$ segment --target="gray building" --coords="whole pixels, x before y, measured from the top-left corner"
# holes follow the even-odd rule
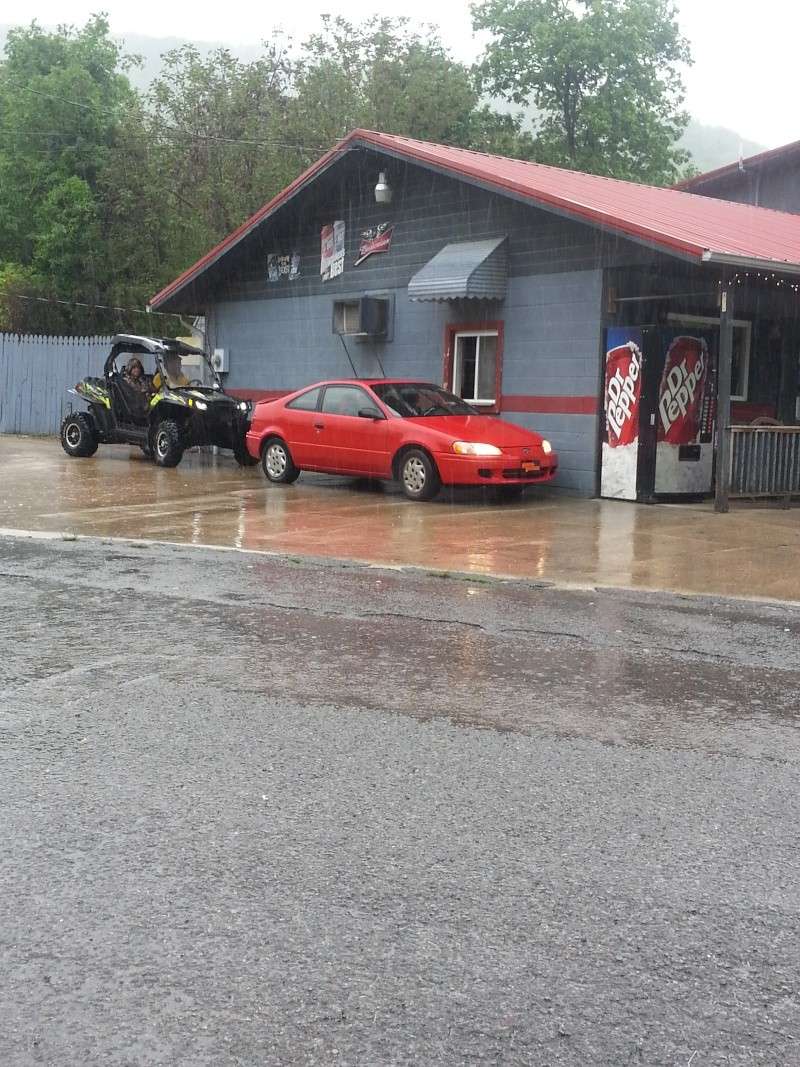
[[[793,143],[740,160],[677,184],[676,188],[696,194],[785,212],[800,213],[800,141]]]
[[[712,350],[718,335],[721,287],[735,286],[739,309],[749,317],[747,363],[741,353],[733,394],[743,403],[768,397],[770,410],[795,410],[796,374],[783,366],[796,335],[795,304],[786,288],[762,298],[743,273],[752,267],[779,273],[791,286],[800,274],[800,219],[689,195],[357,129],[221,243],[151,300],[153,309],[206,315],[207,339],[232,391],[258,398],[278,396],[316,380],[335,377],[406,376],[440,382],[493,413],[538,430],[552,440],[560,455],[559,486],[588,496],[600,491],[608,329],[703,323]],[[781,341],[776,341],[775,318],[781,319]]]

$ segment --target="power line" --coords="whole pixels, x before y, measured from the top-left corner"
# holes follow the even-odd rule
[[[179,319],[180,315],[170,312],[151,312],[147,307],[118,307],[114,304],[95,304],[85,303],[81,300],[60,300],[56,297],[23,297],[21,293],[13,293],[11,300],[26,300],[30,303],[47,304],[64,304],[68,307],[80,307],[95,308],[104,312],[123,312],[127,315],[157,315],[165,319]]]
[[[239,138],[227,138],[216,135],[204,134],[185,131],[176,127],[162,126],[165,132],[196,139],[216,141],[228,144],[241,144],[255,147],[278,148],[321,153],[328,149],[318,146],[300,145],[271,140],[261,141]],[[81,109],[103,114],[107,114],[119,119],[121,116],[119,111],[94,104],[88,104],[72,100],[53,94],[43,92],[10,80],[8,84],[18,89],[40,97]]]

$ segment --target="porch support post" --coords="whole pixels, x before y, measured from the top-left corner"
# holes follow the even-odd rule
[[[717,442],[715,496],[715,512],[725,513],[729,510],[730,470],[731,460],[731,442],[730,431],[731,417],[730,404],[732,368],[734,303],[732,290],[728,288],[726,280],[721,291],[720,328],[720,342],[717,379],[717,399],[716,428]]]

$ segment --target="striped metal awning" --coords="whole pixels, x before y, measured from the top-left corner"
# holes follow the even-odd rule
[[[505,298],[508,272],[506,235],[488,239],[459,242],[448,244],[411,278],[408,289],[410,299],[418,301],[441,301],[465,299],[501,300]]]

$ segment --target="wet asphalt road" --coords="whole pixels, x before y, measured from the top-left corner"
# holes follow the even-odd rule
[[[0,910],[0,1062],[4,1065],[529,1064],[790,1065],[800,1062],[798,874],[800,607],[462,580],[235,553],[99,542],[0,540]]]

